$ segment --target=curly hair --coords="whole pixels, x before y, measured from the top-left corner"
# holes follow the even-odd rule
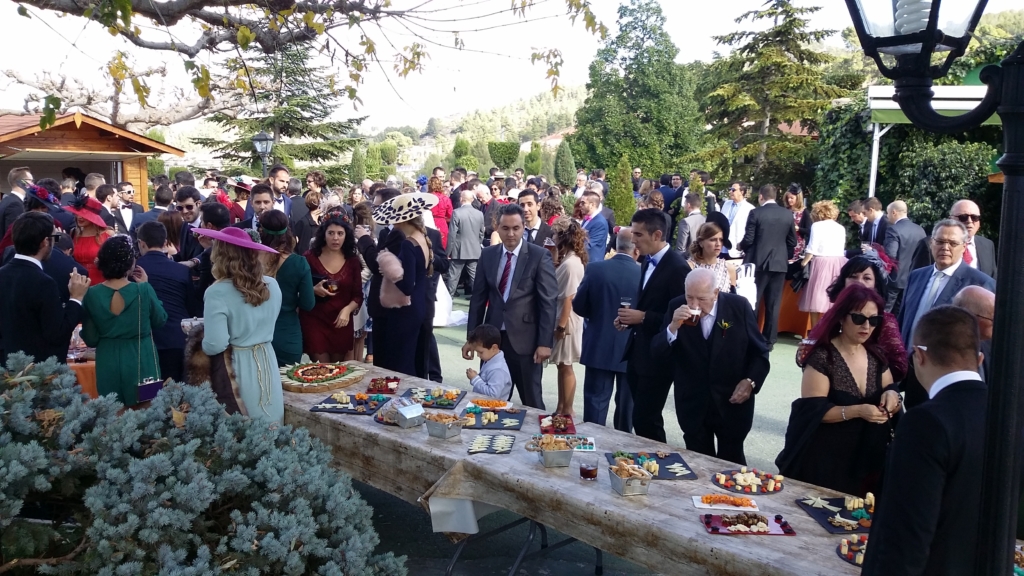
[[[654,190],[647,195],[646,200],[646,206],[649,208],[656,208],[660,210],[664,210],[664,196],[660,191]]]
[[[839,212],[835,204],[830,200],[823,200],[814,203],[811,208],[811,215],[814,222],[829,220],[835,220],[838,218]]]
[[[441,194],[445,193],[444,185],[441,179],[435,176],[431,176],[428,180],[427,185],[427,191],[430,193]]]
[[[701,243],[712,238],[716,235],[722,235],[724,240],[724,232],[718,225],[712,222],[705,222],[698,230],[697,239],[689,246],[689,251],[692,256],[696,258],[704,258],[704,251]]]
[[[365,226],[372,231],[375,227],[375,222],[373,221],[372,214],[373,207],[371,203],[364,201],[353,206],[353,217],[355,225],[360,225]]]
[[[253,306],[258,306],[270,299],[270,291],[266,283],[263,279],[263,265],[257,251],[220,241],[215,241],[211,252],[212,268],[212,273],[215,279],[220,280],[229,279],[233,285],[242,295],[245,302]]]
[[[585,266],[588,261],[588,254],[586,250],[587,236],[579,224],[575,221],[567,217],[563,216],[554,221],[551,226],[552,231],[556,236],[555,240],[559,263],[563,261],[567,254],[571,252],[575,253],[580,259]]]
[[[322,221],[311,243],[310,251],[317,257],[321,255],[326,244],[326,235],[327,231],[330,226],[338,226],[343,228],[345,232],[345,237],[342,243],[341,252],[346,259],[356,257],[356,248],[353,228],[348,218],[339,213],[331,213],[326,217]]]
[[[110,280],[126,278],[128,274],[133,268],[135,264],[132,247],[132,243],[129,237],[124,235],[118,235],[110,238],[101,245],[97,258],[97,267],[105,279]]]
[[[541,202],[540,211],[540,215],[543,220],[547,221],[556,216],[560,216],[564,215],[564,206],[563,206],[559,196],[549,195]]]
[[[323,172],[314,170],[307,174],[307,178],[312,178],[313,182],[321,189],[325,187],[327,183],[326,178]]]

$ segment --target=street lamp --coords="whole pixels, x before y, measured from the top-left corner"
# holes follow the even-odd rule
[[[273,147],[273,138],[264,131],[261,131],[252,138],[252,142],[256,151],[260,155],[262,166],[262,174],[265,179],[267,176],[267,165],[268,159]]]
[[[980,75],[987,88],[986,96],[973,111],[954,117],[941,116],[932,108],[932,80],[944,76],[955,59],[962,56],[988,0],[846,0],[864,52],[875,60],[882,74],[894,80],[896,101],[909,120],[921,129],[942,133],[958,133],[975,128],[996,112],[1001,118],[1004,137],[1004,154],[997,163],[1005,175],[1000,231],[995,327],[993,339],[994,371],[990,377],[979,529],[976,574],[1011,574],[1016,525],[1019,483],[1018,441],[1024,421],[1024,356],[1016,349],[1024,339],[1024,270],[1018,264],[1024,256],[1024,202],[1024,41],[998,66],[986,66]],[[948,52],[943,60],[935,55]]]

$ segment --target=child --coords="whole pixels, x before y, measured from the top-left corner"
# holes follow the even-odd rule
[[[468,337],[467,342],[480,358],[482,363],[479,373],[471,368],[466,371],[467,378],[471,381],[472,387],[474,392],[502,400],[506,400],[511,396],[512,384],[510,373],[505,361],[503,353],[500,349],[501,337],[498,329],[491,325],[483,324],[473,330]]]

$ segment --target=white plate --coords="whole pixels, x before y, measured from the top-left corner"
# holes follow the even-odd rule
[[[505,402],[504,406],[498,408],[499,410],[501,409],[505,409],[514,407],[514,404],[510,402]],[[472,400],[470,400],[470,405],[476,406],[475,402]],[[488,408],[480,407],[485,410],[490,410],[494,408]],[[487,399],[480,399],[483,400],[489,400]]]
[[[752,508],[732,506],[723,504],[716,504],[712,505],[701,503],[701,496],[693,496],[692,499],[694,507],[700,509],[714,510],[731,511],[759,511],[755,500],[751,499],[752,503],[756,506]]]

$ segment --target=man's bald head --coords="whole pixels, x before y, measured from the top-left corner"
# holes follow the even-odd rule
[[[898,200],[891,203],[887,206],[887,216],[890,224],[893,224],[900,219],[907,217],[908,208],[905,202],[900,200]]]
[[[950,217],[960,221],[966,226],[970,238],[973,238],[980,228],[980,208],[974,201],[963,199],[954,203],[950,210]]]
[[[978,319],[980,336],[982,340],[991,340],[992,336],[995,305],[995,297],[994,293],[980,286],[967,286],[959,291],[952,300],[952,305],[965,309],[975,315]]]

